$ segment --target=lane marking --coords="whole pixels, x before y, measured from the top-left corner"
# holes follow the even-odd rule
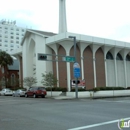
[[[67,129],[70,130],[81,130],[95,127],[100,126],[101,126],[114,123],[118,122],[120,119],[117,120],[109,121],[95,124],[91,125],[84,126],[75,128]],[[130,118],[130,117],[126,117],[128,118],[123,118],[123,120],[129,120]]]
[[[117,101],[112,100],[114,101],[106,100],[100,100],[98,101],[105,102],[111,102],[116,103],[114,102],[119,103],[130,103],[130,100],[117,100],[119,101],[115,100]]]

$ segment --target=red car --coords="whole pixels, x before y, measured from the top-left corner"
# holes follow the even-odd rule
[[[25,97],[30,97],[31,96],[35,98],[39,96],[43,97],[41,98],[45,98],[45,97],[47,94],[45,87],[33,87],[29,88],[30,89],[26,92],[25,93]]]

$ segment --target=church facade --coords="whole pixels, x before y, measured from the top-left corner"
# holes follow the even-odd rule
[[[74,56],[74,44],[73,39],[68,38],[71,36],[76,37],[76,47],[77,61],[80,65],[81,71],[81,75],[80,79],[85,80],[85,85],[86,89],[91,89],[95,87],[115,86],[119,87],[130,87],[130,81],[129,79],[130,75],[130,43],[113,40],[96,37],[78,34],[72,33],[67,32],[66,25],[66,18],[61,16],[65,16],[65,0],[59,0],[60,4],[59,23],[59,33],[57,34],[52,33],[33,30],[27,30],[25,35],[21,43],[22,47],[14,51],[13,51],[12,55],[16,56],[20,62],[20,76],[19,74],[21,80],[26,77],[33,76],[38,79],[38,85],[41,85],[42,73],[52,71],[59,81],[58,84],[59,87],[67,87],[69,92],[71,88],[71,80],[74,79],[73,72],[73,63],[69,62],[64,62],[62,57],[69,56]],[[47,54],[47,60],[51,61],[41,60],[38,58],[40,54]]]

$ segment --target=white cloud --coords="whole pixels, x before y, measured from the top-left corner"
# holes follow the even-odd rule
[[[67,20],[68,30],[69,32],[80,33],[90,35],[115,39],[124,40],[130,41],[128,37],[130,33],[130,19],[129,14],[130,10],[129,5],[129,0],[66,0],[67,16]],[[58,4],[59,0],[24,0],[20,1],[16,0],[3,0],[1,4],[2,5],[0,9],[0,19],[5,19],[16,20],[18,25],[25,27],[27,26],[36,29],[38,29],[46,31],[58,32],[58,20],[59,12]]]

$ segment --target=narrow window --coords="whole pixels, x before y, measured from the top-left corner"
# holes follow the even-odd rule
[[[130,61],[130,55],[128,54],[127,53],[126,60],[126,61]]]
[[[113,57],[111,53],[109,51],[106,56],[106,59],[113,60]]]
[[[116,57],[116,60],[123,60],[123,59],[120,53],[118,53]]]

